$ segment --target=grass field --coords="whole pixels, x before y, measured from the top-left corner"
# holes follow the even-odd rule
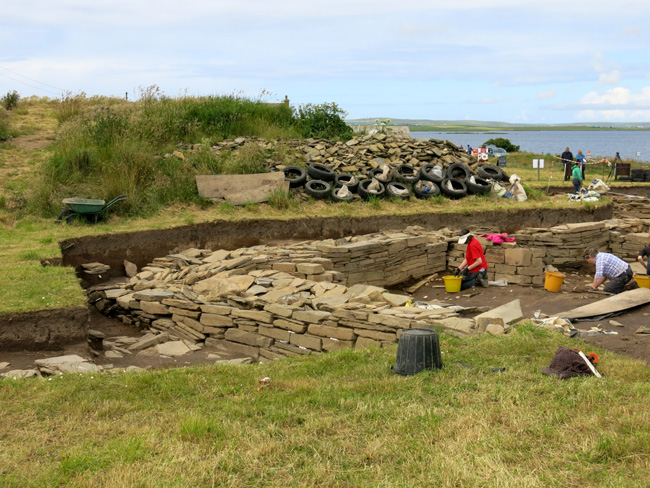
[[[646,403],[650,395],[650,366],[600,351],[602,380],[594,377],[560,380],[540,374],[559,346],[591,348],[555,333],[525,325],[506,337],[483,336],[462,340],[440,335],[444,369],[402,378],[391,373],[397,348],[348,350],[297,359],[283,359],[267,364],[237,366],[219,365],[125,374],[69,375],[43,380],[1,381],[0,386],[1,418],[0,487],[161,487],[268,486],[411,487],[415,486],[468,487],[647,487],[650,467],[650,417]],[[258,379],[269,376],[271,385],[258,392]],[[489,367],[506,367],[504,374],[489,371]],[[459,365],[458,361],[476,366],[472,370]]]

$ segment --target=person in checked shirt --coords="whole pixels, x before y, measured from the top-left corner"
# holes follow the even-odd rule
[[[596,266],[596,270],[593,283],[590,289],[595,290],[606,281],[610,280],[604,288],[605,292],[617,294],[622,292],[628,283],[632,282],[629,287],[630,289],[637,288],[638,284],[633,279],[633,272],[629,264],[616,256],[610,253],[599,252],[595,249],[586,249],[584,257],[587,262]]]

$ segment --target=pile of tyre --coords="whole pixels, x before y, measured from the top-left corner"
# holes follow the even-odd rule
[[[372,169],[366,176],[339,173],[324,164],[311,163],[306,170],[297,166],[290,166],[283,169],[284,174],[292,189],[303,189],[306,194],[316,199],[330,199],[337,202],[354,200],[356,194],[366,201],[372,197],[383,197],[407,199],[412,195],[419,199],[425,199],[441,195],[453,199],[459,199],[472,194],[488,194],[491,190],[493,181],[508,180],[508,177],[499,166],[483,166],[478,168],[477,176],[473,175],[469,167],[462,163],[452,163],[445,170],[441,165],[429,164],[422,165],[419,169],[407,164],[401,164],[388,171],[381,168]],[[340,192],[343,186],[347,187],[347,191]]]
[[[631,169],[630,178],[621,177],[618,179],[624,181],[641,182],[650,182],[650,170],[640,169]]]

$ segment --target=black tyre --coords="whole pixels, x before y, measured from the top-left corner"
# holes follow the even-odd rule
[[[464,198],[467,194],[467,187],[464,181],[459,180],[450,178],[445,178],[442,182],[440,187],[442,194],[452,199],[459,199]],[[451,189],[449,188],[451,185]]]
[[[465,164],[461,163],[452,163],[447,169],[447,176],[448,178],[462,181],[466,181],[471,175],[471,170]]]
[[[389,183],[394,180],[393,179],[392,171],[389,171],[387,177],[385,178],[382,177],[383,170],[381,168],[377,168],[372,170],[368,173],[368,179],[376,178],[379,182],[385,185],[385,184]]]
[[[351,192],[356,193],[358,186],[359,182],[359,178],[355,176],[348,174],[337,174],[334,181],[336,185],[346,185]]]
[[[316,163],[313,163],[308,166],[307,172],[310,177],[314,180],[319,180],[327,182],[331,182],[334,181],[336,175],[335,171],[325,165]]]
[[[372,182],[372,178],[368,178],[359,182],[358,190],[358,194],[364,199],[368,199],[372,196],[376,196],[381,197],[385,194],[385,187],[383,183],[379,182],[380,188],[378,191],[368,190],[368,185]]]
[[[349,194],[344,197],[340,197],[336,194],[343,186],[347,186],[348,185],[335,184],[332,188],[331,197],[334,202],[348,202],[352,200],[353,200],[354,196],[352,192],[348,193]]]
[[[289,181],[290,185],[290,188],[295,188],[303,186],[306,182],[307,178],[307,174],[304,169],[296,166],[289,166],[283,169],[285,177],[285,181]]]
[[[403,183],[397,182],[391,182],[386,185],[386,195],[389,197],[396,197],[402,199],[408,199],[411,193],[407,185]]]
[[[465,182],[469,194],[486,194],[490,192],[493,186],[489,182],[484,179],[479,177],[474,177],[475,183],[474,183],[469,179]]]
[[[497,166],[490,165],[486,165],[479,168],[477,173],[480,178],[486,179],[491,179],[499,181],[504,179],[505,173]]]
[[[331,185],[327,182],[320,180],[310,180],[305,185],[305,191],[308,195],[318,199],[322,199],[328,197],[331,191]]]
[[[422,166],[420,170],[421,177],[425,180],[430,181],[439,185],[445,177],[445,173],[441,166],[437,166],[442,170],[440,175],[436,174],[432,169],[438,165],[436,165],[429,163]]]
[[[417,182],[421,178],[419,171],[412,166],[407,164],[401,164],[396,167],[395,172],[395,179],[400,182],[404,183],[413,184]]]
[[[421,199],[425,199],[437,196],[441,194],[440,187],[435,183],[427,180],[416,183],[413,187],[413,192],[416,198]],[[428,191],[424,191],[424,188],[421,187],[421,184],[425,182],[432,185]]]

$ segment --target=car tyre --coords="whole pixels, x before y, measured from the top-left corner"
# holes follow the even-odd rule
[[[447,178],[442,181],[441,186],[440,186],[442,194],[446,196],[451,199],[459,199],[464,198],[467,194],[467,187],[465,182],[457,179]],[[452,189],[449,188],[451,185]]]
[[[332,187],[328,182],[321,180],[309,180],[305,185],[305,192],[310,196],[317,199],[323,199],[329,196]]]
[[[371,177],[363,180],[359,182],[358,190],[358,194],[364,199],[368,200],[371,196],[375,196],[382,197],[385,193],[385,185],[379,181],[380,190],[376,191],[368,190],[368,186],[372,181]]]
[[[307,174],[314,180],[319,180],[327,182],[331,182],[334,181],[336,175],[335,171],[328,167],[322,164],[317,163],[313,163],[308,166]]]
[[[307,178],[307,173],[303,168],[295,166],[289,166],[283,169],[285,177],[285,181],[288,181],[290,185],[290,188],[295,188],[300,187],[305,185]]]

